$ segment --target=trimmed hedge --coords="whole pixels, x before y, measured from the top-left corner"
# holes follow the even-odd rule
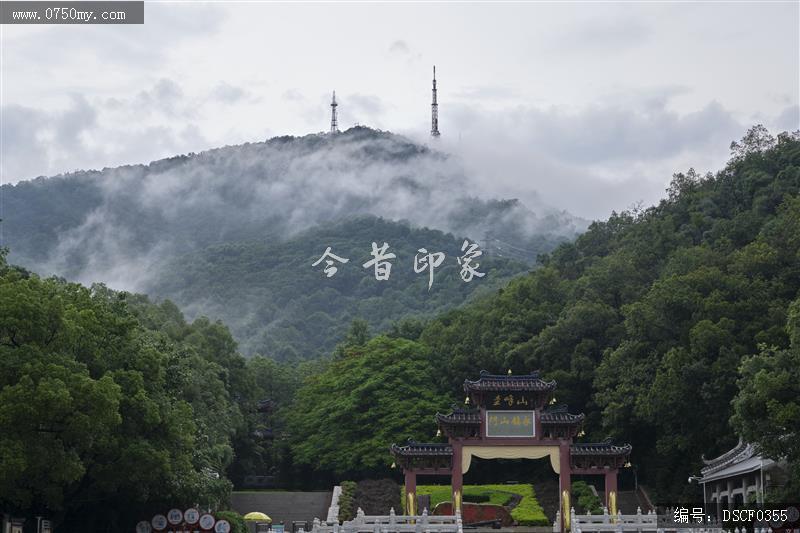
[[[361,508],[368,515],[388,515],[391,508],[400,513],[401,507],[401,501],[398,483],[390,479],[383,479],[379,480],[363,480],[358,482],[355,494],[355,509]]]
[[[490,502],[490,494],[485,492],[475,493],[470,493],[468,492],[463,495],[462,500],[463,502],[476,503],[485,503]]]
[[[357,486],[356,482],[352,481],[344,481],[341,483],[342,491],[339,500],[339,512],[338,519],[341,523],[347,520],[352,520],[355,516],[356,510],[355,501],[355,497]]]
[[[512,516],[519,526],[550,526],[551,524],[545,515],[543,510],[536,498],[533,486],[529,484],[522,484],[520,485],[512,485],[514,494],[518,494],[523,497],[520,502],[511,512]],[[501,484],[499,487],[508,487]]]

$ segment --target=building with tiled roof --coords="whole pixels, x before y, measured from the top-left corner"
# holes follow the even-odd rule
[[[451,475],[454,507],[460,510],[463,475],[470,467],[473,458],[548,458],[553,469],[559,475],[562,515],[569,516],[569,498],[572,475],[604,475],[606,504],[612,512],[616,510],[617,476],[619,469],[629,466],[630,445],[608,441],[589,443],[574,442],[582,435],[584,413],[571,413],[566,405],[555,405],[556,381],[543,379],[537,371],[521,375],[483,373],[475,380],[465,380],[463,388],[467,395],[464,406],[454,406],[449,413],[436,413],[434,419],[439,429],[438,435],[446,437],[447,443],[422,443],[411,441],[403,445],[391,444],[390,451],[396,462],[404,470],[407,501],[412,502],[409,514],[415,511],[416,475],[438,475],[447,474]]]
[[[731,509],[754,503],[764,503],[764,496],[770,489],[782,487],[786,482],[788,474],[785,462],[773,460],[762,456],[755,445],[745,442],[740,438],[737,445],[717,457],[709,460],[702,457],[703,465],[699,476],[692,477],[689,481],[696,481],[703,487],[704,501],[716,505],[718,517],[723,509]]]

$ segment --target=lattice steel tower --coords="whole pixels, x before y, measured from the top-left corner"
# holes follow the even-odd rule
[[[433,68],[432,96],[431,113],[431,134],[434,138],[440,136],[438,124],[438,112],[437,91],[436,80],[435,65]]]
[[[335,95],[335,91],[333,91],[332,101],[330,105],[331,107],[331,127],[330,132],[333,134],[339,132],[338,126],[337,107],[338,105],[336,101]]]

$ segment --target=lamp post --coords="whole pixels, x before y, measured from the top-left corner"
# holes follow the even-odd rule
[[[706,501],[706,483],[702,481],[702,477],[698,476],[690,476],[688,479],[689,484],[694,483],[702,484],[703,490],[703,507],[705,508],[707,502]]]

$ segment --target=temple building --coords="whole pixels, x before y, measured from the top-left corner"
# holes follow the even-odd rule
[[[585,415],[569,413],[567,406],[553,406],[556,381],[542,379],[538,372],[522,375],[493,375],[483,370],[477,380],[464,380],[464,390],[467,395],[464,407],[455,407],[448,414],[437,413],[435,417],[440,433],[447,437],[448,443],[422,443],[411,441],[403,445],[392,444],[390,450],[397,464],[404,468],[407,514],[416,513],[416,479],[418,475],[450,475],[453,507],[461,511],[463,475],[469,470],[473,457],[488,459],[535,459],[548,457],[553,470],[559,475],[561,514],[569,518],[571,475],[604,475],[606,504],[611,512],[616,512],[617,475],[620,468],[629,466],[630,444],[616,445],[609,441],[594,443],[577,443],[573,440],[580,435]],[[570,528],[567,518],[561,528]]]
[[[711,460],[702,459],[704,464],[699,478],[691,478],[703,486],[704,501],[716,505],[718,517],[723,509],[731,509],[754,503],[760,504],[764,503],[764,496],[770,488],[777,488],[786,483],[788,474],[785,463],[762,457],[755,446],[744,442],[741,438],[734,448]]]

